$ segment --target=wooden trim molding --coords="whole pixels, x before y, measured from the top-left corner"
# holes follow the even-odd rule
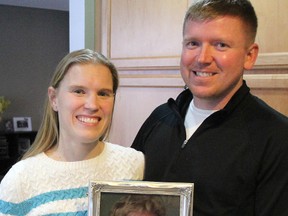
[[[257,69],[264,69],[262,68],[269,69],[288,69],[288,52],[276,53],[276,52],[274,53],[260,53],[257,60],[254,68]]]
[[[118,69],[119,71],[134,70],[151,70],[178,69],[180,62],[180,56],[175,57],[171,57],[143,58],[132,59],[132,58],[120,59],[114,58],[116,59],[111,59]],[[254,69],[288,69],[288,52],[286,53],[263,53],[259,55],[255,64]]]
[[[184,82],[182,79],[181,75],[159,75],[161,74],[153,75],[149,75],[141,74],[139,75],[135,74],[129,75],[120,75],[120,86],[125,87],[165,87],[169,88],[169,87],[173,88],[184,87]],[[259,89],[288,89],[288,74],[249,74],[243,76],[250,88]]]
[[[267,89],[288,89],[288,74],[250,74],[248,75],[244,75],[244,79],[246,80],[248,85],[250,88]]]

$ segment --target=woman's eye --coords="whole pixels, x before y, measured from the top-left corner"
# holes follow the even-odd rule
[[[108,93],[104,92],[99,92],[98,95],[104,97],[108,95]]]
[[[81,89],[76,89],[72,91],[74,92],[73,93],[80,95],[81,94],[85,94],[85,91]]]
[[[112,92],[100,91],[98,94],[99,96],[104,97],[110,97],[112,94]]]
[[[98,94],[99,97],[103,99],[113,98],[114,97],[114,93],[111,91],[99,91]]]

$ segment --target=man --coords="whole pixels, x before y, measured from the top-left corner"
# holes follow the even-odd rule
[[[195,183],[194,206],[194,216],[251,216],[288,216],[288,118],[274,110],[258,98],[252,95],[243,78],[244,70],[252,69],[258,54],[258,45],[254,42],[257,29],[257,18],[253,7],[248,0],[200,0],[193,4],[186,13],[183,28],[183,43],[181,59],[181,75],[187,87],[177,98],[175,102],[173,99],[155,109],[142,126],[133,143],[132,147],[145,153],[146,161],[145,180],[156,181],[191,182]]]

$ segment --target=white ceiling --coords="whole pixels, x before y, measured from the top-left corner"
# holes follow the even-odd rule
[[[65,11],[69,11],[69,0],[0,0],[0,5],[7,5],[24,7],[28,7],[45,9],[58,10]]]

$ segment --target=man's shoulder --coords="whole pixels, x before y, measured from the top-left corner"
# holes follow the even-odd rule
[[[189,105],[192,99],[192,95],[189,89],[186,89],[179,94],[176,99],[172,98],[169,98],[168,101],[162,104],[155,108],[153,112],[151,114],[152,117],[156,118],[160,118],[164,117],[173,113],[180,113],[182,109],[186,109]]]
[[[270,122],[275,122],[282,123],[287,126],[288,126],[288,117],[281,113],[273,107],[261,99],[256,96],[253,95],[252,98],[251,108],[255,117],[260,118],[264,120],[266,120]]]

